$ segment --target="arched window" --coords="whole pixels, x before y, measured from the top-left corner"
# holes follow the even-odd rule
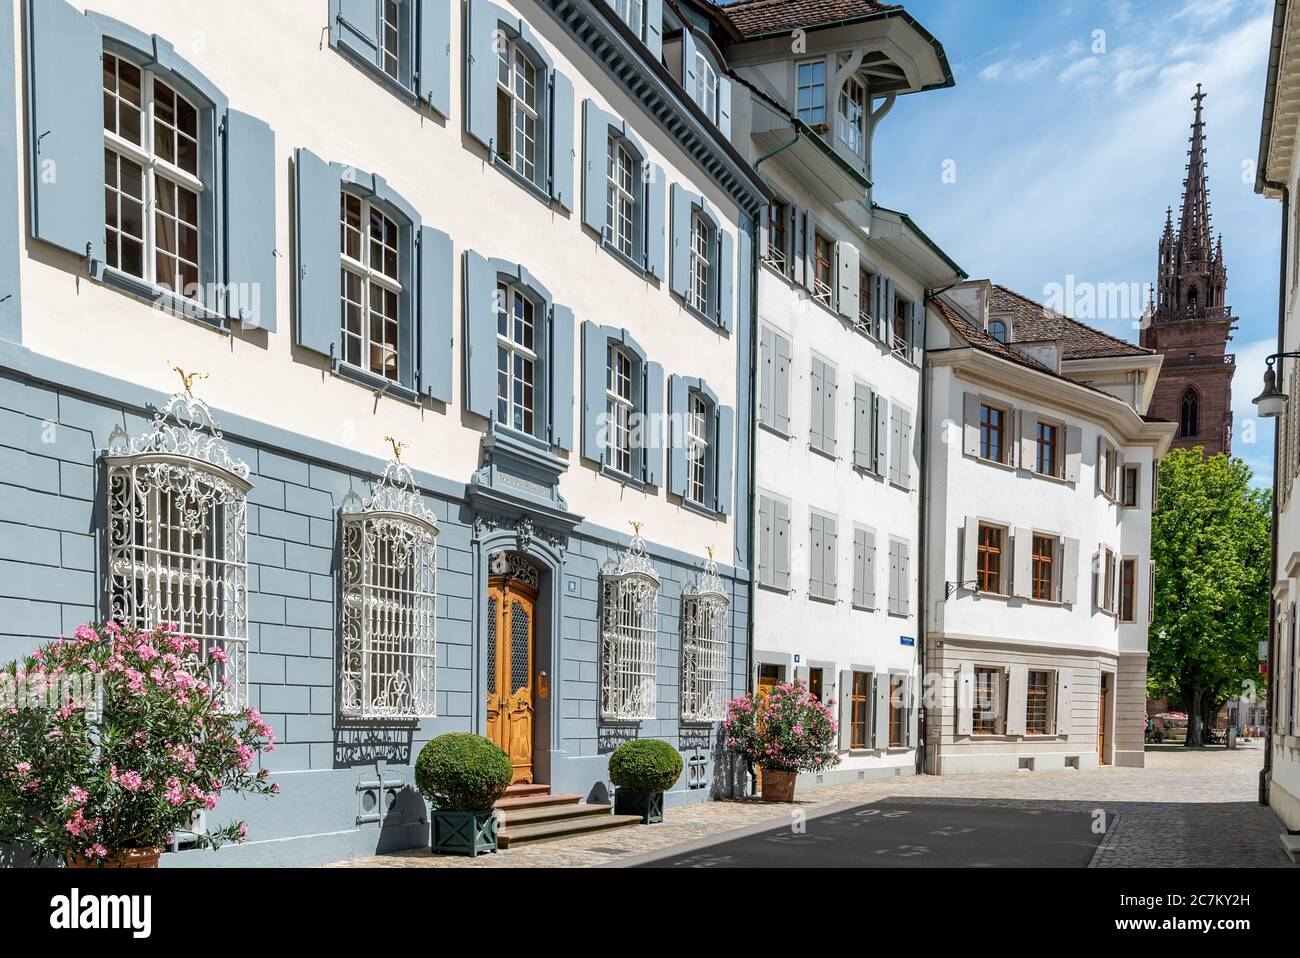
[[[1189,386],[1183,394],[1181,402],[1180,421],[1180,437],[1194,437],[1199,435],[1199,397],[1194,387]]]
[[[1001,343],[1007,342],[1007,330],[1006,323],[1001,320],[991,320],[988,325],[988,332],[990,336]]]
[[[1198,303],[1198,296],[1197,287],[1193,285],[1188,285],[1186,292],[1186,304],[1188,308],[1195,309]]]

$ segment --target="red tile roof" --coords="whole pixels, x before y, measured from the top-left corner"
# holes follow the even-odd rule
[[[936,297],[930,301],[931,307],[941,314],[947,323],[972,346],[980,350],[1034,370],[1052,375],[1058,375],[1052,369],[991,336],[978,325],[966,318],[965,314],[953,307],[941,297]]]
[[[744,36],[751,37],[800,28],[808,29],[826,24],[865,16],[897,8],[899,4],[882,3],[878,0],[736,0],[720,7]]]
[[[1031,299],[1005,287],[994,284],[991,288],[989,313],[1010,312],[1012,320],[1012,336],[1015,341],[1060,340],[1062,345],[1062,358],[1066,360],[1109,357],[1151,355],[1154,351],[1103,332],[1076,320],[1054,311]]]

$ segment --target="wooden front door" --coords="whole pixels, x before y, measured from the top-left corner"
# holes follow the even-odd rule
[[[1099,702],[1098,760],[1100,765],[1105,765],[1109,764],[1107,753],[1108,704],[1109,690],[1109,673],[1101,672],[1101,680]]]
[[[536,604],[537,595],[533,589],[512,580],[494,578],[490,580],[487,616],[487,737],[498,744],[510,758],[514,770],[512,785],[533,783],[533,729],[534,725],[533,664]]]

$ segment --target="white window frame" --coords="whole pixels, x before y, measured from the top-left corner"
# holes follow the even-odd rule
[[[632,418],[636,411],[634,383],[638,362],[635,356],[625,349],[612,343],[607,343],[606,382],[606,427],[607,438],[604,461],[607,467],[623,475],[633,475],[635,450],[632,441]]]
[[[837,132],[840,140],[858,156],[865,156],[866,136],[866,87],[859,75],[855,74],[846,78],[840,92],[837,113]],[[847,62],[845,58],[841,58],[841,64]]]
[[[632,542],[616,564],[611,562],[602,572],[600,703],[601,719],[609,721],[632,721],[653,720],[656,716],[657,696],[657,656],[659,579],[638,528]]]
[[[340,245],[341,268],[344,274],[355,276],[360,284],[361,296],[356,305],[360,314],[360,332],[357,336],[348,331],[345,317],[348,306],[352,304],[347,295],[346,275],[340,285],[341,309],[340,327],[341,361],[369,374],[400,383],[402,363],[402,297],[406,294],[401,282],[403,249],[400,224],[379,205],[364,197],[345,189],[341,192],[340,207],[341,237],[352,228],[347,224],[346,213],[349,201],[358,205],[360,220],[359,259],[348,254],[345,242]],[[375,240],[370,231],[372,216],[379,216],[392,230],[397,245],[383,247],[395,253],[398,277],[391,276],[371,262],[372,244]],[[372,339],[372,314],[375,310],[375,286],[382,293],[392,295],[395,313],[392,319],[395,336],[393,345],[377,344]],[[377,347],[383,356],[391,354],[393,360],[391,374],[383,370],[382,358],[378,369],[372,361],[373,352]],[[354,363],[346,360],[349,339],[360,339],[360,363]]]
[[[644,42],[645,36],[645,17],[644,0],[613,0],[613,5],[616,13]]]
[[[715,230],[711,223],[698,209],[692,213],[690,261],[691,271],[689,297],[687,305],[706,315],[710,314],[711,297],[713,292],[713,266],[712,253],[715,242]]]
[[[826,64],[824,59],[812,59],[795,63],[795,112],[799,119],[814,129],[824,128],[826,124],[827,92]],[[802,93],[809,90],[809,105],[805,108],[800,102]],[[821,120],[816,119],[817,110],[821,110]],[[805,68],[807,68],[807,78],[805,82]],[[820,69],[820,81],[816,77]],[[820,96],[816,96],[816,90],[820,90]]]
[[[1026,668],[1026,692],[1025,699],[1026,707],[1024,719],[1025,735],[1030,737],[1037,736],[1050,736],[1056,734],[1056,691],[1058,683],[1057,670],[1044,668]],[[1034,673],[1039,673],[1047,676],[1046,694],[1044,698],[1045,711],[1043,732],[1030,731],[1030,705],[1029,684],[1030,676]]]
[[[791,205],[781,199],[771,204],[767,223],[768,237],[766,260],[770,266],[775,269],[784,276],[788,276],[790,268],[790,256],[788,248],[791,238]],[[772,215],[779,207],[782,223],[782,241],[778,246],[772,231]]]
[[[687,437],[687,471],[686,500],[703,507],[708,504],[708,483],[710,444],[710,425],[712,417],[712,405],[701,392],[693,390],[688,395],[686,431]]]
[[[540,353],[536,351],[545,329],[537,319],[543,309],[531,296],[517,286],[498,280],[497,291],[498,302],[497,357],[497,415],[501,425],[529,435],[536,435],[539,418],[539,376],[542,366]],[[533,344],[532,350],[515,338],[518,325],[526,321],[515,313],[516,304],[526,311],[530,309]],[[530,392],[531,404],[516,400],[516,387],[521,385]],[[501,361],[504,355],[507,367],[504,372],[506,394],[502,395],[502,375]],[[531,372],[531,382],[520,374],[521,365]],[[501,331],[501,315],[506,317],[506,332]]]
[[[538,131],[541,127],[539,89],[544,73],[516,40],[503,40],[498,55],[497,85],[499,107],[503,96],[510,110],[511,141],[509,145],[509,164],[514,171],[530,182],[537,182]],[[530,70],[532,96],[528,96]],[[504,70],[506,79],[501,78]]]
[[[113,58],[116,64],[126,62],[140,71],[140,144],[135,144],[118,133],[104,128],[104,148],[107,153],[140,167],[142,184],[141,209],[141,273],[137,274],[123,268],[121,256],[108,255],[108,264],[114,269],[170,291],[179,297],[197,303],[203,299],[203,203],[204,185],[200,176],[204,164],[202,138],[203,108],[181,93],[177,85],[157,76],[156,72],[119,53],[104,50],[104,59]],[[194,142],[195,172],[188,171],[158,155],[156,137],[156,95],[159,85],[171,92],[177,100],[193,109],[196,117]],[[159,215],[196,232],[196,258],[192,261],[182,258],[179,228],[176,237],[176,251],[163,253],[177,264],[176,285],[167,286],[158,280],[157,260],[159,253],[157,219]],[[195,194],[196,221],[191,224],[180,219],[178,202],[174,215],[163,213],[159,201],[159,179]],[[197,288],[187,288],[180,278],[179,268],[182,261],[194,267]],[[105,183],[105,190],[121,196],[119,172],[115,188]],[[178,138],[186,135],[176,125],[168,124]],[[115,83],[121,74],[118,66],[114,71]],[[115,88],[111,93],[116,101],[120,99]],[[114,115],[116,122],[120,115],[119,110]],[[101,95],[111,92],[102,88]]]
[[[611,245],[626,257],[633,258],[636,253],[637,196],[635,190],[637,179],[637,161],[621,137],[610,136],[608,140],[606,224]]]
[[[709,57],[701,50],[697,49],[695,59],[696,81],[695,100],[711,120],[716,123],[718,118],[718,104],[719,74]]]
[[[402,16],[401,7],[402,0],[380,0],[380,70],[393,79],[401,82],[401,53],[402,37],[401,20]],[[390,59],[392,68],[388,68]]]
[[[682,638],[681,669],[681,719],[686,722],[716,722],[726,718],[728,695],[728,617],[730,603],[711,551],[699,581],[684,590],[681,602]]]
[[[409,467],[394,457],[368,499],[351,490],[341,506],[341,634],[339,710],[342,715],[361,718],[423,718],[436,716],[437,524],[435,515],[425,506]]]
[[[813,251],[813,261],[809,266],[812,272],[813,290],[813,297],[824,306],[834,309],[834,287],[836,276],[835,251],[835,242],[825,233],[818,230],[814,231]],[[828,267],[826,280],[818,275],[820,247],[824,241],[828,254]]]
[[[145,433],[131,439],[119,424],[110,435],[107,457],[106,510],[108,619],[145,630],[169,625],[200,641],[203,654],[220,647],[228,659],[216,669],[217,678],[225,682],[224,703],[232,711],[249,704],[246,497],[251,487],[248,464],[233,458],[207,405],[187,390],[172,396]]]

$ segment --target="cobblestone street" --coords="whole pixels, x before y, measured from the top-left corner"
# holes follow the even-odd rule
[[[1291,867],[1278,841],[1282,827],[1271,811],[1257,804],[1258,775],[1263,759],[1262,742],[1242,743],[1237,750],[1187,751],[1178,746],[1147,751],[1145,769],[1107,768],[1096,770],[939,777],[921,776],[799,790],[796,807],[810,816],[835,806],[897,800],[990,805],[1090,812],[1101,807],[1114,817],[1090,867]],[[475,859],[430,855],[426,849],[395,853],[338,863],[335,867],[574,867],[617,866],[685,844],[718,840],[791,821],[791,808],[747,800],[703,803],[668,810],[664,824],[623,828],[565,840],[528,845]]]

